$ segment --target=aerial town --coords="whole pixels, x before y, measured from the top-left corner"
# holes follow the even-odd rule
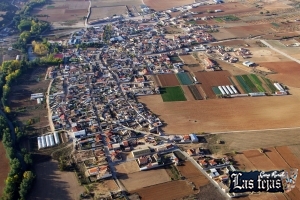
[[[1,38],[2,72],[5,76],[10,73],[4,62],[17,61],[23,67],[26,57],[31,64],[38,61],[42,63],[45,56],[60,60],[60,64],[40,64],[12,84],[9,90],[3,85],[3,115],[13,123],[8,123],[9,128],[19,144],[15,160],[21,152],[24,158],[20,165],[26,163],[24,152],[28,151],[36,164],[31,167],[35,173],[33,185],[27,194],[29,199],[143,199],[150,200],[163,199],[205,199],[209,200],[238,198],[243,200],[266,199],[283,199],[292,200],[300,198],[298,183],[290,192],[282,193],[246,192],[238,193],[230,192],[230,173],[237,171],[247,172],[259,170],[287,170],[300,168],[300,147],[297,134],[298,118],[299,83],[297,73],[300,66],[299,42],[297,10],[300,4],[286,0],[282,4],[263,2],[250,3],[213,0],[204,1],[174,0],[169,4],[152,0],[131,0],[124,5],[118,0],[112,2],[74,1],[55,1],[32,10],[37,19],[47,19],[52,26],[43,32],[43,41],[26,44],[25,54],[9,43],[17,39],[10,35],[18,33],[11,23],[0,30]],[[17,1],[10,4],[19,9],[27,5],[25,1]],[[60,10],[71,20],[59,23]],[[19,129],[26,131],[27,136],[19,136]],[[32,31],[32,27],[21,34],[18,38]],[[46,53],[36,53],[43,50],[42,45],[47,46]],[[9,82],[9,75],[2,79]],[[273,28],[263,29],[265,24]],[[29,22],[38,25],[38,20]],[[11,94],[4,97],[6,90]],[[261,15],[259,19],[253,15]],[[8,156],[11,164],[13,159]],[[292,16],[284,15],[289,12]]]

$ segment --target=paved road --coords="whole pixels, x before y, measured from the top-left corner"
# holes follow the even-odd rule
[[[264,40],[259,40],[268,47],[284,56],[300,64],[300,60],[296,59],[297,58],[292,57],[285,53],[275,48],[267,42]]]

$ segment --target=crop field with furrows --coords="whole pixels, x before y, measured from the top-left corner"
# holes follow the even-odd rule
[[[176,86],[180,85],[180,84],[175,74],[161,74],[157,75],[157,76],[162,87]]]
[[[181,85],[181,87],[183,91],[185,97],[187,101],[194,101],[195,99],[192,93],[189,88],[189,86],[183,85]]]
[[[236,76],[234,77],[239,84],[242,89],[245,93],[258,92],[264,92],[269,91],[272,93],[273,93],[277,90],[273,84],[270,80],[264,77],[258,77],[258,76],[254,74],[249,74],[251,75],[242,75]],[[265,88],[266,86],[268,89],[267,91]]]
[[[203,98],[200,93],[196,86],[194,85],[189,85],[188,87],[192,94],[196,100],[203,100]]]
[[[164,102],[177,101],[186,101],[186,99],[183,92],[182,88],[179,86],[175,86],[177,87],[168,87],[162,88],[160,89],[160,93]]]
[[[212,99],[216,98],[216,96],[212,89],[212,87],[226,85],[231,85],[229,78],[232,75],[227,71],[214,71],[212,72],[194,72],[194,74],[196,78],[201,85],[205,93],[208,98]]]

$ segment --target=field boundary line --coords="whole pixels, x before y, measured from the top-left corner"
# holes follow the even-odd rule
[[[289,167],[292,168],[287,162],[285,158],[278,152],[277,147],[274,147],[274,148],[278,154],[279,156],[280,154],[280,156]],[[292,152],[291,151],[291,153],[292,153]]]
[[[251,132],[267,131],[274,131],[278,130],[276,131],[283,130],[293,130],[300,129],[300,127],[287,127],[285,128],[269,129],[264,129],[248,130],[244,130],[232,131],[216,132],[212,132],[209,134],[221,134],[225,133],[223,134],[230,133],[236,133]]]

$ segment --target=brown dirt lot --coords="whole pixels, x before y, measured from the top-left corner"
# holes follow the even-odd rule
[[[153,200],[170,200],[179,199],[183,197],[187,196],[194,193],[193,192],[192,187],[185,181],[180,180],[178,181],[173,181],[165,183],[155,185],[143,188],[138,190],[132,191],[132,193],[138,193],[139,195],[142,199]]]
[[[262,170],[267,170],[265,171],[271,170],[275,170],[276,168],[274,164],[272,162],[265,154],[261,153],[257,150],[249,150],[251,151],[255,151],[259,153],[255,155],[252,155],[248,156],[248,151],[243,152],[244,154],[247,158],[257,169]]]
[[[231,131],[262,129],[272,129],[281,128],[298,127],[300,118],[299,113],[299,105],[300,89],[290,89],[293,95],[265,97],[251,98],[251,97],[224,99],[214,99],[203,101],[173,102],[161,103],[161,98],[159,95],[155,95],[139,97],[139,101],[146,104],[149,109],[154,113],[160,116],[160,119],[164,121],[167,125],[162,129],[169,134],[188,134],[192,132],[200,132],[204,131],[208,132]],[[260,140],[260,136],[258,136],[257,140]]]
[[[5,181],[9,172],[10,168],[9,164],[9,160],[7,159],[6,154],[3,143],[1,141],[0,144],[0,158],[1,156],[0,167],[1,171],[0,176],[0,198],[3,194],[3,190],[5,185]]]
[[[276,150],[275,148],[265,148],[267,149],[263,149],[265,150],[265,154],[274,164],[278,169],[288,169],[289,167],[289,166],[286,162],[280,155]]]
[[[46,68],[41,67],[25,74],[20,77],[18,83],[12,86],[9,98],[9,106],[12,112],[17,112],[16,117],[19,122],[26,124],[30,120],[34,121],[33,126],[37,128],[43,127],[48,125],[48,120],[46,106],[44,99],[44,104],[40,104],[38,105],[36,100],[30,100],[30,95],[34,93],[46,93],[50,81],[44,79],[46,71]]]
[[[162,87],[175,86],[181,85],[180,84],[175,74],[160,74],[162,75],[157,75],[158,78],[160,82]]]
[[[198,60],[197,62],[196,60],[193,56],[189,55],[182,55],[178,57],[184,62],[184,64],[190,65],[199,64]]]
[[[249,34],[253,35],[251,36],[256,36],[273,32],[276,32],[272,29],[271,25],[267,24],[261,24],[257,25],[253,25],[243,26],[232,27],[228,28],[228,31],[232,34],[236,36],[234,37],[240,37],[244,38],[245,37],[249,37]]]
[[[185,96],[188,102],[189,101],[194,101],[195,100],[191,92],[188,87],[189,86],[183,85],[181,86]]]
[[[46,161],[48,162],[43,162],[35,165],[35,170],[36,176],[35,183],[28,198],[29,200],[44,199],[58,199],[71,200],[78,199],[80,194],[84,192],[85,190],[83,186],[80,186],[74,173],[75,172],[63,172],[59,171],[57,161]]]
[[[213,99],[217,98],[216,97],[216,96],[212,89],[213,86],[231,85],[231,83],[228,78],[229,77],[232,75],[227,71],[215,71],[213,72],[194,72],[194,74],[204,90],[204,91],[208,97],[208,98]]]
[[[165,169],[151,169],[153,170],[146,171],[142,171],[129,174],[125,174],[121,175],[118,177],[121,182],[128,191],[131,192],[134,190],[135,190],[149,186],[167,182],[170,181],[170,178]]]
[[[296,87],[300,87],[300,83],[298,75],[300,72],[300,64],[299,64],[295,62],[262,62],[264,63],[259,63],[260,66],[265,67],[273,71],[277,72],[277,74],[274,74],[268,75],[268,79],[269,78],[273,80],[278,81],[285,84],[289,86]]]
[[[194,0],[170,0],[166,1],[154,0],[144,0],[144,3],[149,7],[155,10],[160,11],[170,9],[174,7],[177,7],[185,5],[194,3]]]
[[[202,186],[206,185],[210,182],[209,181],[190,161],[186,161],[183,166],[177,166],[177,168],[181,175],[188,179],[190,181],[194,183],[197,188],[201,187]]]
[[[136,161],[134,159],[133,161],[125,162],[121,164],[115,166],[117,172],[121,174],[128,174],[136,172],[139,172],[140,170],[140,169]]]
[[[248,160],[244,154],[240,153],[239,153],[234,156],[234,160],[236,161],[236,164],[235,164],[238,168],[240,170],[249,171],[254,170],[252,171],[256,170],[255,166]]]

